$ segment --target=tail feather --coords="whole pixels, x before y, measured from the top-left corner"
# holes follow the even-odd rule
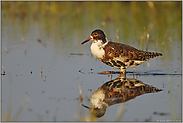
[[[146,53],[145,58],[146,60],[151,59],[155,57],[162,56],[162,53],[151,52],[147,52],[146,50],[147,55]]]

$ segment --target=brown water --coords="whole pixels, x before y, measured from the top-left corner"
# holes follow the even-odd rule
[[[181,65],[182,56],[181,52],[182,48],[182,37],[181,2],[109,2],[14,2],[1,2],[2,6],[2,32],[1,55],[2,65],[6,75],[1,75],[2,80],[1,84],[2,112],[2,121],[180,121],[182,118],[181,102],[182,76],[182,70]],[[80,45],[90,34],[96,28],[102,29],[106,34],[108,39],[114,41],[127,44],[145,51],[147,44],[146,34],[150,35],[148,46],[149,51],[161,52],[164,56],[155,58],[143,64],[135,68],[138,74],[135,79],[158,89],[162,89],[162,91],[155,93],[147,93],[137,96],[132,99],[109,106],[106,110],[105,114],[100,119],[90,115],[90,111],[82,106],[81,104],[92,107],[91,101],[91,97],[94,91],[110,80],[115,80],[119,74],[107,75],[100,75],[99,72],[108,71],[116,71],[118,70],[102,63],[91,54],[90,48],[90,42],[84,45]],[[127,70],[127,79],[133,78],[133,67]],[[83,101],[80,103],[79,86],[82,92]]]

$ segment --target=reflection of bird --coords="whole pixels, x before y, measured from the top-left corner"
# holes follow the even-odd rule
[[[95,108],[93,108],[83,105],[84,107],[89,109],[94,116],[98,117],[98,118],[103,116],[105,114],[107,107],[115,104],[127,102],[128,101],[135,98],[135,97],[148,93],[153,93],[158,92],[163,90],[159,89],[158,89],[152,86],[145,84],[139,80],[135,79],[129,79],[123,76],[124,75],[119,75],[116,79],[109,81],[104,84],[95,91],[94,92],[91,97],[91,102],[94,107]]]
[[[90,48],[93,55],[99,59],[99,60],[108,65],[116,68],[121,72],[124,74],[126,74],[126,69],[130,67],[134,67],[141,64],[146,61],[155,57],[163,55],[161,53],[151,52],[139,50],[133,47],[123,44],[113,42],[109,42],[106,37],[103,31],[99,29],[97,29],[92,32],[90,37],[80,44],[83,44],[91,40],[94,40]]]

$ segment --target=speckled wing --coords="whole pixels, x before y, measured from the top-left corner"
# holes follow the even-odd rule
[[[128,45],[112,42],[109,42],[104,49],[106,53],[106,56],[104,56],[108,59],[116,57],[120,57],[124,59],[141,61],[145,61],[158,56],[160,56],[163,54],[159,53],[151,52],[139,50],[135,48]]]

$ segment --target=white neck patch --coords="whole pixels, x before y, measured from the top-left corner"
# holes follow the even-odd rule
[[[95,40],[92,44],[90,48],[93,55],[99,59],[101,59],[105,56],[105,52],[103,48],[105,47],[106,44],[107,46],[108,40],[107,42],[103,44],[102,41],[103,40]]]

